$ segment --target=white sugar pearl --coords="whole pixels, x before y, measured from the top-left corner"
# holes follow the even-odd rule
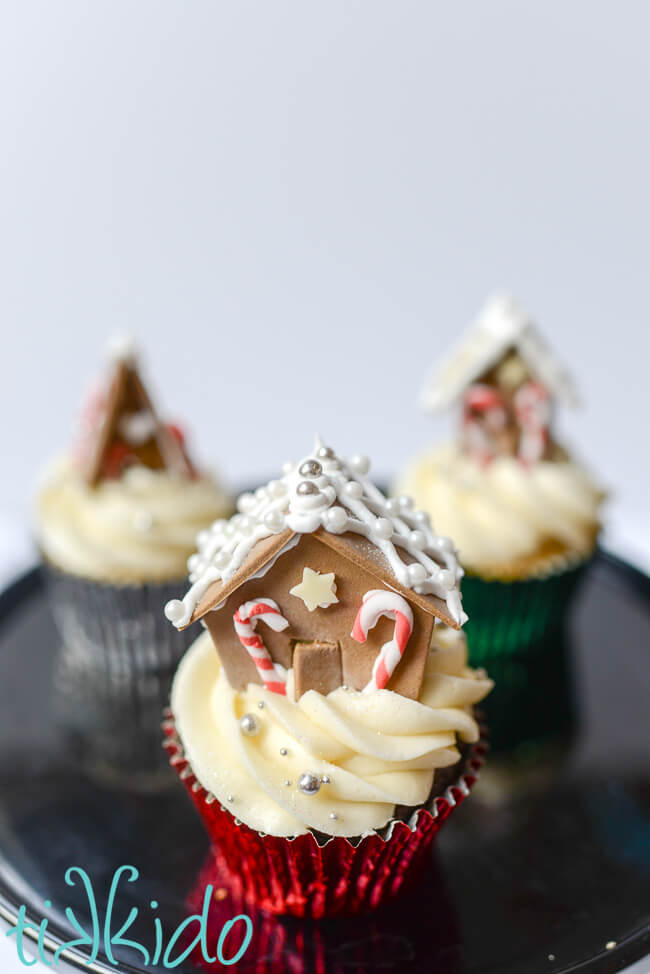
[[[285,484],[279,480],[271,480],[267,486],[268,493],[273,497],[280,497],[285,494],[287,489]]]
[[[268,511],[264,517],[264,524],[267,529],[275,533],[281,531],[285,526],[285,516],[279,511]]]
[[[438,574],[437,579],[440,585],[444,588],[448,590],[452,589],[455,584],[455,578],[453,573],[449,570],[443,569]]]
[[[357,481],[351,481],[344,486],[343,493],[345,497],[353,500],[357,500],[361,498],[363,494],[363,488]]]
[[[209,532],[203,530],[198,533],[196,540],[197,544],[199,548],[205,546],[209,539]]]
[[[430,526],[431,521],[430,516],[426,511],[419,510],[414,513],[414,518],[416,521],[418,523],[425,526]]]
[[[218,569],[222,570],[226,568],[230,562],[230,556],[228,552],[224,550],[222,550],[215,556],[214,560],[214,564]]]
[[[214,534],[219,534],[223,532],[225,527],[227,523],[225,519],[217,519],[211,526],[210,531]]]
[[[445,536],[439,536],[434,539],[436,547],[441,551],[449,552],[453,551],[454,547],[453,543],[451,539]]]
[[[413,501],[411,497],[407,495],[403,495],[398,498],[400,508],[405,511],[410,511],[413,507]]]
[[[178,600],[170,600],[165,606],[164,612],[167,619],[173,623],[179,623],[185,614],[185,608],[182,601]]]
[[[408,566],[408,576],[411,584],[420,584],[426,579],[427,573],[423,565],[416,563]]]
[[[348,520],[347,515],[343,508],[339,507],[335,507],[327,511],[325,516],[327,529],[333,532],[343,532],[347,526]]]
[[[397,514],[399,511],[399,501],[395,498],[389,498],[386,502],[386,509],[389,513],[393,514]]]
[[[256,523],[254,519],[246,515],[247,516],[243,516],[239,524],[239,529],[242,534],[249,536],[253,531]]]
[[[414,548],[419,550],[423,549],[426,545],[426,536],[421,530],[415,530],[410,533],[409,538],[410,543]]]
[[[239,511],[244,513],[252,508],[255,503],[255,496],[251,493],[247,492],[240,495],[237,501],[237,508]]]
[[[233,537],[236,532],[237,528],[232,520],[225,526],[224,533],[226,537]]]
[[[195,553],[188,558],[187,565],[188,572],[192,573],[198,569],[201,562],[199,555]]]
[[[367,456],[359,455],[355,455],[349,459],[348,464],[353,471],[363,476],[369,472],[370,468],[370,461]]]
[[[290,460],[283,462],[282,468],[282,472],[286,475],[290,473],[294,470],[295,466],[295,462]]]
[[[377,538],[384,540],[389,540],[393,534],[393,526],[390,520],[386,518],[380,517],[375,522],[373,531]]]

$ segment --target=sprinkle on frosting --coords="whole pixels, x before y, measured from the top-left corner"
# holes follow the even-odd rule
[[[461,626],[467,618],[462,609],[459,585],[463,573],[452,540],[434,534],[428,513],[414,510],[410,497],[386,498],[367,477],[370,465],[367,458],[358,455],[344,461],[318,439],[312,453],[297,463],[286,464],[284,475],[251,493],[242,494],[238,501],[238,513],[229,520],[217,520],[209,530],[201,532],[197,538],[198,550],[188,561],[191,587],[182,600],[172,600],[165,608],[166,617],[179,628],[188,624],[198,603],[211,584],[231,579],[260,540],[289,530],[299,535],[322,530],[338,535],[349,532],[367,539],[381,552],[398,582],[421,595],[434,595],[443,600],[455,621]]]

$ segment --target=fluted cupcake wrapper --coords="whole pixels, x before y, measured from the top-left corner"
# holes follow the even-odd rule
[[[167,710],[163,728],[169,761],[183,783],[200,815],[212,842],[212,852],[216,866],[225,883],[247,902],[271,913],[317,918],[354,915],[376,909],[388,903],[415,883],[425,867],[433,838],[454,809],[464,801],[477,778],[486,750],[485,734],[467,750],[463,763],[463,773],[439,795],[432,798],[428,805],[415,811],[408,822],[395,819],[380,832],[364,834],[356,842],[344,837],[318,837],[311,832],[291,838],[272,836],[257,832],[236,819],[198,781],[186,756],[171,713]]]
[[[493,751],[509,750],[520,745],[537,745],[571,733],[575,718],[565,634],[565,622],[568,610],[589,562],[584,560],[578,564],[573,563],[544,577],[508,582],[485,580],[468,574],[462,582],[463,606],[470,618],[465,627],[470,666],[486,668],[496,687],[482,705],[490,728],[490,743]]]
[[[197,634],[197,626],[180,633],[164,617],[164,605],[182,590],[183,581],[137,585],[116,585],[89,580],[66,573],[47,563],[44,569],[52,613],[61,644],[54,669],[55,703],[60,719],[76,738],[86,764],[105,775],[131,779],[135,785],[147,785],[147,775],[171,777],[160,753],[160,713],[167,703],[174,673],[181,658]]]

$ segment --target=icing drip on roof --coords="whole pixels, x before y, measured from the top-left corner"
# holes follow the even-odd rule
[[[468,386],[499,361],[511,347],[518,351],[534,377],[546,385],[554,397],[571,405],[578,404],[578,395],[572,379],[539,332],[532,318],[520,308],[512,296],[503,291],[492,296],[461,340],[441,364],[434,366],[420,395],[420,404],[423,409],[433,412],[449,407],[459,398]]]
[[[256,544],[263,539],[289,529],[299,534],[312,533],[321,528],[333,534],[353,533],[365,539],[382,553],[398,583],[421,595],[434,595],[445,601],[451,615],[461,625],[468,619],[462,609],[459,585],[463,573],[452,540],[434,534],[428,513],[414,510],[409,497],[386,498],[367,477],[370,465],[366,457],[357,456],[345,461],[317,440],[314,451],[298,463],[286,465],[283,477],[238,498],[238,512],[229,521],[219,520],[197,537],[198,550],[188,561],[191,587],[182,600],[174,600],[165,607],[166,617],[178,627],[188,624],[199,601],[212,583],[229,580],[243,564]]]

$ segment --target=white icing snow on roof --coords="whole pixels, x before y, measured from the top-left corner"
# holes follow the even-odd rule
[[[188,624],[197,605],[211,584],[231,579],[259,541],[289,529],[299,534],[315,532],[320,527],[334,534],[352,532],[367,539],[381,551],[399,583],[421,595],[433,594],[445,602],[451,615],[460,626],[468,619],[462,609],[459,584],[463,573],[452,541],[434,533],[427,513],[415,510],[409,497],[386,498],[366,476],[370,466],[368,459],[359,455],[345,461],[318,440],[312,453],[296,464],[286,464],[283,477],[238,498],[238,512],[229,520],[219,520],[197,537],[198,551],[188,561],[191,587],[182,600],[171,600],[164,609],[167,617],[177,628]],[[402,557],[405,552],[415,561],[409,563]]]
[[[109,338],[106,344],[106,355],[109,361],[116,361],[135,362],[139,356],[139,351],[137,342],[134,336],[127,332],[119,331],[112,334]]]
[[[534,322],[517,304],[511,294],[500,292],[490,298],[461,341],[444,361],[433,368],[420,395],[420,406],[427,411],[434,412],[449,407],[460,397],[468,386],[496,364],[508,349],[515,348],[524,360],[534,378],[543,383],[555,397],[571,405],[576,405],[579,400],[573,380],[558,360],[539,332]]]

